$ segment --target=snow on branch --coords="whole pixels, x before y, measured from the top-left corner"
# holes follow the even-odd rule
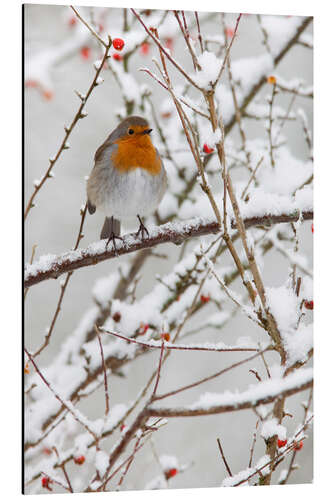
[[[150,416],[170,418],[168,417],[188,417],[209,415],[253,408],[254,407],[271,403],[278,397],[288,397],[312,387],[313,383],[313,368],[303,368],[284,378],[272,378],[252,386],[244,392],[231,393],[229,390],[224,393],[206,393],[201,396],[198,401],[190,406],[167,408],[151,406],[146,409]]]
[[[57,256],[55,255],[43,255],[36,263],[26,265],[25,279],[24,286],[27,288],[38,283],[52,278],[56,279],[63,274],[84,267],[94,265],[98,263],[124,254],[128,254],[141,249],[153,247],[163,243],[173,243],[178,244],[191,238],[194,237],[218,233],[220,229],[218,223],[213,219],[198,217],[182,222],[167,223],[161,226],[156,226],[151,230],[148,238],[142,240],[136,237],[134,233],[128,234],[124,236],[123,242],[117,243],[117,250],[110,243],[107,248],[104,240],[93,243],[85,249],[66,252]],[[245,227],[275,224],[283,222],[296,222],[300,216],[297,212],[272,215],[267,214],[255,217],[245,218],[244,221]],[[309,220],[313,218],[313,211],[310,210],[302,213],[303,220]]]

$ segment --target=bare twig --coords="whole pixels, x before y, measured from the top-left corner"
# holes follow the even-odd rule
[[[108,44],[104,42],[104,41],[89,24],[89,23],[86,22],[78,12],[71,4],[70,7],[78,18],[88,29],[92,34],[104,47],[106,49],[108,48]],[[109,40],[110,42],[110,37]]]
[[[109,401],[109,396],[107,378],[105,361],[104,356],[103,348],[100,337],[99,331],[97,326],[95,324],[95,330],[98,340],[101,353],[102,363],[104,375],[104,379],[105,399],[105,413],[106,417],[108,415],[110,410]]]
[[[233,475],[227,461],[223,452],[223,449],[219,438],[217,438],[217,441],[220,453],[225,466],[227,471],[230,477],[231,476]]]
[[[61,309],[62,302],[69,282],[73,272],[69,272],[66,277],[64,282],[61,285],[61,289],[60,293],[55,312],[52,319],[51,324],[45,336],[43,344],[37,350],[33,355],[34,358],[39,355],[46,347],[49,343],[53,331],[59,314]],[[83,210],[81,210],[81,219],[78,233],[76,241],[74,248],[74,252],[78,247],[80,242],[83,237],[83,233],[82,232],[87,210],[87,203],[86,203]]]
[[[34,205],[34,200],[37,194],[48,178],[52,177],[51,171],[64,150],[68,149],[67,141],[70,135],[78,121],[86,116],[83,112],[85,105],[91,94],[97,85],[97,80],[103,68],[105,62],[109,56],[109,51],[112,45],[112,39],[109,37],[108,43],[105,49],[104,55],[98,68],[96,68],[96,72],[92,82],[86,94],[83,96],[79,93],[79,97],[81,101],[79,108],[70,125],[65,127],[65,134],[56,154],[54,157],[49,159],[49,166],[42,178],[35,184],[35,188],[28,202],[24,215],[24,220],[25,220],[30,210]]]

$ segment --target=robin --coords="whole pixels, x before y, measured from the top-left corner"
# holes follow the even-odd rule
[[[157,149],[153,145],[150,135],[152,131],[148,123],[144,118],[137,116],[130,116],[123,120],[108,137],[104,143],[97,149],[94,159],[95,164],[87,183],[87,201],[89,213],[93,214],[97,209],[103,212],[106,216],[100,236],[101,239],[107,239],[106,247],[112,238],[115,249],[115,239],[120,239],[120,219],[136,216],[139,220],[139,228],[136,237],[141,233],[142,240],[145,233],[149,236],[148,230],[144,225],[141,217],[151,214],[155,211],[163,197],[167,186],[167,176],[161,159]]]

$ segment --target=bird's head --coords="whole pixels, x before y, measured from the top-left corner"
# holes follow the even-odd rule
[[[149,125],[146,119],[138,116],[130,116],[123,120],[114,131],[114,142],[119,144],[124,142],[130,145],[147,145],[147,146],[151,144],[151,140],[149,136],[152,130]]]

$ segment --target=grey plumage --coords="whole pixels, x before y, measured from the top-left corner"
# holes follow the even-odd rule
[[[100,238],[101,239],[109,239],[112,233],[116,236],[120,236],[121,228],[121,224],[119,220],[112,217],[106,217],[101,231]]]

